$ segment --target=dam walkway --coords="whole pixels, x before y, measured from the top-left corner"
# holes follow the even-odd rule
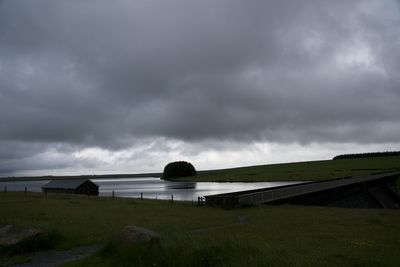
[[[311,182],[268,188],[235,192],[229,193],[205,196],[205,204],[211,206],[229,208],[234,208],[250,206],[260,204],[287,204],[310,205],[339,207],[360,208],[400,208],[400,196],[395,187],[396,179],[400,177],[400,172],[389,172],[385,173],[380,173],[367,176],[347,177],[329,180]]]

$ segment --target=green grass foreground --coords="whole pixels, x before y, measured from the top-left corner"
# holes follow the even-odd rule
[[[348,159],[315,161],[277,164],[253,166],[227,169],[204,171],[199,171],[197,177],[187,177],[178,179],[183,181],[205,181],[247,182],[282,181],[309,181],[324,180],[350,176],[367,175],[373,173],[387,171],[396,171],[400,170],[400,156],[393,156],[389,157],[380,157],[370,158]]]
[[[45,195],[37,193],[20,193],[8,192],[0,194],[0,224],[13,224],[42,228],[49,237],[53,236],[55,240],[43,240],[45,249],[49,243],[56,249],[66,249],[85,244],[100,243],[105,244],[105,248],[90,258],[66,265],[69,266],[400,266],[400,261],[400,210],[365,209],[349,209],[291,206],[258,206],[244,209],[226,210],[194,205],[187,202],[176,202],[172,204],[166,201],[93,197],[70,195]],[[118,238],[124,226],[133,225],[154,230],[161,236],[160,244],[149,246],[128,244],[123,242]],[[16,255],[0,249],[0,265]]]

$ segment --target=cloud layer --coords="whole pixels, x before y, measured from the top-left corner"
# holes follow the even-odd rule
[[[223,142],[245,146],[257,143],[291,144],[334,143],[338,144],[349,143],[361,145],[380,144],[400,144],[400,110],[397,106],[400,101],[400,7],[398,1],[304,1],[297,3],[290,1],[111,1],[19,1],[3,0],[0,7],[0,173],[11,173],[19,170],[50,169],[82,166],[95,169],[100,157],[92,157],[85,162],[75,155],[91,149],[112,153],[102,157],[103,161],[122,151],[130,151],[156,143],[158,147],[170,147],[166,143],[182,142],[190,146]],[[153,148],[142,155],[150,160],[152,152],[161,150]]]

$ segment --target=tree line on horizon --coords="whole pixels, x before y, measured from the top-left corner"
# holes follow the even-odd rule
[[[400,156],[400,151],[386,151],[384,152],[374,152],[362,153],[346,154],[338,155],[333,158],[333,160],[343,159],[362,158],[378,157],[395,156]]]

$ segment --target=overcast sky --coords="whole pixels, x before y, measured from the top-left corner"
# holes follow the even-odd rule
[[[208,169],[281,162],[327,159],[341,153],[392,150],[400,150],[400,2],[395,0],[306,0],[302,1],[182,0],[131,0],[80,0],[62,1],[0,0],[0,176],[17,175],[160,172],[168,161],[189,160],[198,169]]]

